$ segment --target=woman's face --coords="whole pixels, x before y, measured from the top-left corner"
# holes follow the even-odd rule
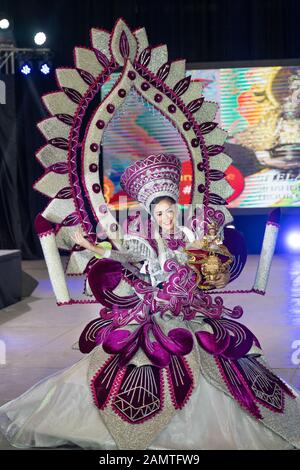
[[[153,212],[154,217],[159,226],[166,232],[173,232],[176,222],[177,209],[176,205],[167,199],[163,199],[155,205]]]

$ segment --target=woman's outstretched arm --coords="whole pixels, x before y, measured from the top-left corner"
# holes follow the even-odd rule
[[[136,250],[129,249],[124,243],[123,246],[123,250],[121,251],[111,249],[107,249],[101,246],[92,243],[84,237],[81,231],[77,230],[75,233],[73,238],[76,244],[88,250],[93,252],[97,255],[102,258],[108,258],[113,259],[117,261],[124,262],[137,263],[145,260],[147,257],[146,255]]]

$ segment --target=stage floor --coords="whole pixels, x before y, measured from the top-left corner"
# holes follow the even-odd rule
[[[31,296],[0,311],[0,337],[2,348],[0,359],[0,405],[18,396],[38,381],[57,371],[69,366],[81,359],[83,355],[76,349],[76,343],[83,328],[89,321],[97,316],[99,308],[94,304],[77,305],[57,307],[54,299],[44,261],[23,261],[22,266],[23,270],[38,280],[39,284]],[[300,389],[300,351],[300,255],[296,256],[275,256],[273,263],[266,297],[254,294],[240,295],[224,295],[226,306],[240,305],[244,306],[244,316],[239,320],[251,328],[260,341],[270,364],[280,376],[291,384]],[[258,256],[249,256],[245,270],[238,280],[231,284],[229,288],[244,289],[252,287],[258,260]],[[81,284],[77,278],[72,278],[72,288],[78,290],[77,297],[81,295]],[[4,440],[0,438],[0,450],[11,448]],[[6,350],[6,356],[4,359],[3,344]]]

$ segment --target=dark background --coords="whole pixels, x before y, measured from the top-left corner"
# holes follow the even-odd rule
[[[73,66],[73,47],[77,45],[89,46],[89,28],[98,27],[111,30],[116,20],[122,16],[132,29],[145,25],[150,45],[167,43],[170,58],[174,59],[184,57],[189,63],[232,61],[298,59],[300,55],[299,25],[300,21],[300,2],[296,0],[157,0],[148,1],[90,0],[38,1],[0,0],[0,16],[7,17],[14,22],[15,39],[18,47],[33,47],[33,34],[43,30],[47,35],[47,46],[54,52],[54,66]],[[34,124],[46,116],[38,97],[57,88],[53,73],[44,78],[37,73],[27,77],[17,73],[13,79],[9,77],[8,89],[15,114],[2,112],[2,106],[0,116],[0,248],[21,248],[24,259],[33,259],[41,256],[41,249],[33,228],[34,217],[44,206],[46,201],[30,188],[42,171],[33,154],[44,142]],[[252,213],[235,217],[236,227],[245,233],[250,252],[256,253],[260,250],[266,215]],[[285,212],[284,222],[287,226],[293,222],[295,214]],[[281,250],[280,239],[277,250]]]

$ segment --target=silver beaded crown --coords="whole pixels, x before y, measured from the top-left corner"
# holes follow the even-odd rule
[[[179,194],[179,187],[181,172],[181,161],[174,155],[158,154],[160,155],[151,155],[146,158],[131,165],[124,171],[120,181],[121,186],[128,195],[145,206],[146,210],[150,212],[150,207],[153,200],[160,196],[168,196],[177,201]]]

